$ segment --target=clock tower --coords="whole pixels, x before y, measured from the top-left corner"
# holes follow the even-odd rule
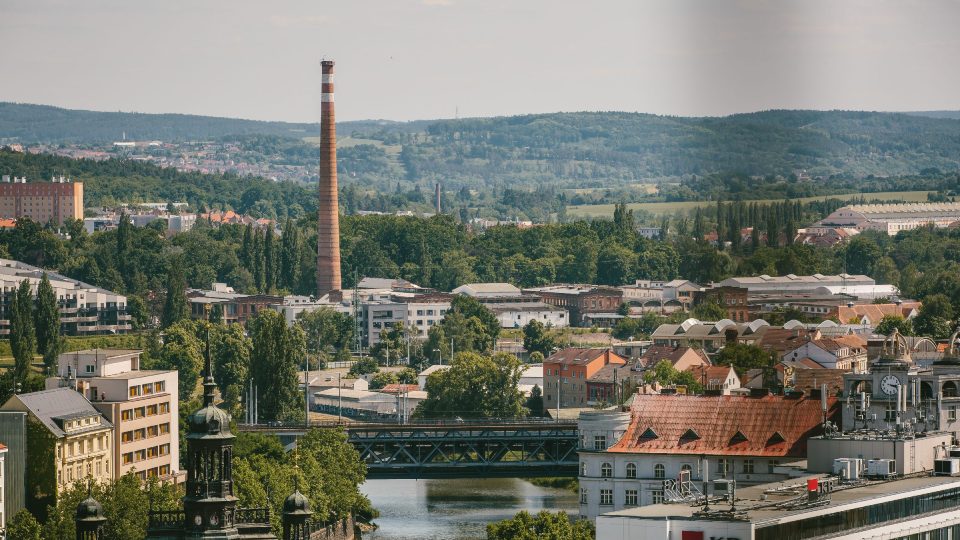
[[[214,395],[216,384],[213,379],[208,336],[205,355],[204,406],[189,416],[188,421],[189,430],[187,436],[187,463],[188,475],[183,505],[185,516],[183,539],[217,539],[230,540],[242,538],[236,526],[236,512],[237,500],[233,493],[232,466],[234,437],[230,431],[230,414],[214,405]]]

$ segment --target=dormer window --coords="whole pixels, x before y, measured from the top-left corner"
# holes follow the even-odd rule
[[[700,438],[699,434],[691,428],[686,430],[681,436],[680,439],[681,444],[692,441],[699,440]]]
[[[775,431],[767,441],[767,445],[772,445],[782,443],[786,441],[783,435],[779,431]]]
[[[733,436],[730,441],[730,445],[734,445],[742,442],[746,442],[748,439],[742,432],[738,430]]]

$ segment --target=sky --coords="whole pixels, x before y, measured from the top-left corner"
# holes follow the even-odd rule
[[[313,122],[319,118],[321,58],[336,60],[337,120],[385,119],[404,120],[511,115],[561,111],[610,110],[686,116],[720,115],[776,108],[883,110],[892,111],[960,109],[960,0],[372,0],[203,0],[150,2],[137,0],[0,0],[0,100],[109,111],[170,112],[257,119]]]

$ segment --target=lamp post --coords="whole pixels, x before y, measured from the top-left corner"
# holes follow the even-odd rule
[[[440,349],[438,348],[434,348],[436,349],[432,350],[438,354],[439,361],[439,365],[442,365],[442,353]]]

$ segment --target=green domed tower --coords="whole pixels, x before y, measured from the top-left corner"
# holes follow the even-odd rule
[[[237,500],[233,493],[232,467],[234,435],[230,431],[230,414],[214,405],[216,383],[213,378],[208,336],[206,347],[204,390],[204,406],[189,416],[187,440],[187,464],[188,474],[183,502],[185,517],[185,539],[237,539],[241,538],[236,526],[236,512]]]

